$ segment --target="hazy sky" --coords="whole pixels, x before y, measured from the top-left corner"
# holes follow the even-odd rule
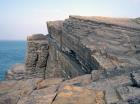
[[[54,20],[58,20],[68,18],[68,15],[74,15],[103,16],[123,17],[140,17],[140,0],[0,0],[0,40],[25,40],[27,35],[33,34],[36,33],[40,33],[47,34],[46,23],[46,21]]]

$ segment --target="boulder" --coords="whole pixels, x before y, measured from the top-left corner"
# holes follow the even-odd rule
[[[26,71],[25,64],[16,64],[12,66],[12,68],[7,71],[6,75],[6,79],[11,80],[12,79],[16,80],[23,79],[26,77]]]

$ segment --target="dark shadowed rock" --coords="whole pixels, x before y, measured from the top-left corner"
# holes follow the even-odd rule
[[[130,73],[130,79],[132,83],[132,86],[140,88],[140,74],[138,73]]]

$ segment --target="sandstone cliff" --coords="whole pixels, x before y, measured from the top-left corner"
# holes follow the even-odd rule
[[[27,54],[25,66],[23,70],[17,68],[13,68],[7,75],[7,79],[22,79],[16,81],[14,80],[10,82],[8,81],[4,81],[0,83],[0,103],[5,104],[6,100],[9,101],[9,104],[107,104],[139,104],[140,102],[140,60],[140,25],[139,18],[134,19],[128,18],[120,18],[98,17],[92,17],[70,16],[69,18],[63,21],[53,21],[47,22],[47,25],[49,34],[45,36],[45,35],[40,34],[29,36],[27,40],[28,44]]]

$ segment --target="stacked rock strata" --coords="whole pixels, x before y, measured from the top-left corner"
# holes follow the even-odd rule
[[[29,71],[29,76],[32,75],[36,77],[45,77],[45,73],[47,65],[47,62],[49,54],[49,48],[47,38],[47,36],[45,36],[42,34],[36,34],[38,35],[33,35],[28,37],[27,42],[28,40],[28,46],[27,50],[26,63],[25,62],[26,66],[26,70]]]
[[[86,17],[74,16],[70,16],[70,18],[62,22],[63,21],[58,21],[48,22],[48,27],[49,35],[48,33],[49,38],[50,50],[50,56],[52,60],[52,63],[48,65],[52,64],[56,66],[58,66],[53,69],[56,71],[60,70],[60,75],[65,76],[74,77],[80,75],[87,74],[91,73],[92,70],[103,70],[112,75],[122,74],[126,72],[135,71],[139,69],[140,65],[140,52],[139,54],[140,46],[140,24],[134,21],[136,20],[134,19],[115,18],[97,17]],[[65,59],[69,61],[65,61],[65,60]]]

